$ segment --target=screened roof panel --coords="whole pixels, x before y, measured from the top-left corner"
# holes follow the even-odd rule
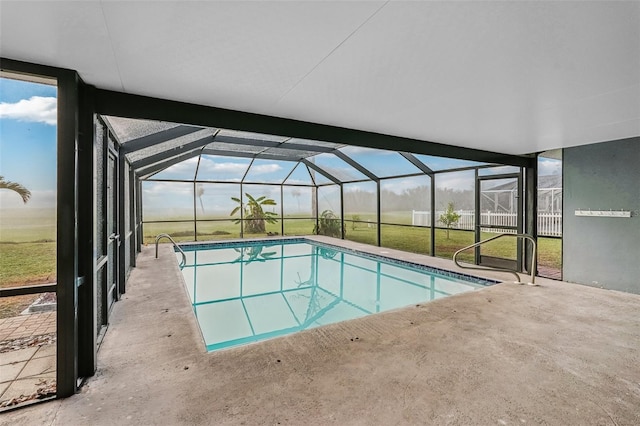
[[[264,154],[285,156],[293,158],[306,158],[318,154],[318,152],[312,151],[305,151],[294,149],[289,149],[276,147],[274,148],[269,148],[261,152]]]
[[[294,144],[303,145],[316,146],[328,148],[332,148],[336,149],[345,145],[332,142],[319,141],[293,138],[286,141],[285,144]]]
[[[217,142],[217,141],[210,144],[205,148],[210,149],[226,151],[244,152],[254,154],[259,153],[265,150],[265,147],[249,145],[229,143],[225,142]]]
[[[228,157],[202,154],[197,174],[196,180],[207,181],[217,181],[240,182],[245,174],[251,162],[250,158]]]
[[[343,182],[368,179],[366,176],[338,157],[330,153],[324,153],[322,154],[316,155],[310,158],[309,161],[317,165],[338,179]]]
[[[282,183],[293,169],[297,163],[292,161],[267,160],[265,159],[255,159],[251,165],[247,174],[243,182],[268,183]]]
[[[502,174],[511,174],[518,173],[520,169],[515,166],[499,166],[495,167],[480,169],[478,170],[478,174],[481,176],[495,175]]]
[[[386,177],[398,175],[403,175],[417,173],[422,173],[419,169],[398,153],[394,151],[390,151],[351,146],[345,146],[339,150],[347,155],[379,177]]]
[[[309,172],[307,166],[299,162],[293,171],[284,183],[287,184],[303,184],[312,185],[313,183]]]
[[[135,139],[164,131],[179,126],[179,124],[166,122],[155,121],[134,119],[111,116],[103,116],[110,124],[118,139],[123,144]]]
[[[157,154],[180,147],[184,145],[215,134],[215,130],[207,128],[199,131],[164,142],[142,149],[128,153],[126,156],[132,163]]]
[[[221,130],[218,135],[238,138],[259,140],[281,142],[283,142],[289,139],[288,137],[256,133],[240,131],[230,130]]]
[[[196,168],[198,161],[198,156],[194,157],[171,166],[165,169],[154,175],[153,174],[153,179],[182,180],[193,180],[195,176]]]
[[[310,168],[309,169],[310,173],[316,185],[333,184],[334,184],[334,182],[327,178],[322,174]]]
[[[433,156],[420,154],[412,154],[432,170],[437,171],[459,168],[479,166],[485,165],[488,163],[477,162],[473,161],[450,158]]]

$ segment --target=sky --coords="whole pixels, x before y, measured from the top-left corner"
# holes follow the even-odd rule
[[[0,190],[0,207],[5,208],[19,207],[26,208],[54,207],[56,202],[56,163],[57,159],[56,138],[57,92],[56,86],[0,78],[0,175],[9,181],[17,182],[28,188],[32,194],[31,199],[25,206],[18,195],[8,190]]]

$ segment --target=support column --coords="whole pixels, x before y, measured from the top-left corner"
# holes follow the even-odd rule
[[[78,157],[79,179],[77,183],[78,193],[78,273],[81,283],[78,288],[78,375],[82,377],[90,377],[95,373],[97,366],[97,275],[96,266],[97,262],[96,233],[96,217],[97,211],[96,201],[97,187],[96,164],[96,152],[93,98],[94,88],[80,83],[79,133],[78,144]]]
[[[525,232],[533,237],[537,243],[538,237],[537,223],[538,197],[537,198],[538,190],[538,165],[537,158],[532,161],[528,167],[524,168],[525,172],[524,199],[525,197]],[[529,243],[524,242],[524,261],[525,265],[524,270],[531,274],[530,268],[532,257],[532,248]]]
[[[376,222],[377,228],[376,227],[377,234],[377,246],[381,246],[381,191],[381,187],[380,180],[376,180],[377,194],[377,202],[376,206],[377,220],[377,224]]]
[[[125,184],[125,175],[128,171],[127,163],[125,154],[120,152],[117,159],[117,214],[118,220],[117,227],[119,238],[115,242],[118,246],[118,254],[117,258],[118,266],[118,270],[116,286],[117,300],[120,300],[122,294],[126,293],[126,252],[125,247],[127,231],[125,227],[125,215],[126,215],[124,199],[126,195]]]
[[[78,372],[77,356],[78,350],[78,293],[77,289],[78,275],[78,234],[77,230],[78,206],[78,160],[77,156],[79,100],[78,86],[79,80],[77,73],[70,71],[61,71],[58,77],[58,96],[57,129],[58,148],[57,161],[57,300],[57,394],[59,398],[69,397],[76,392]]]

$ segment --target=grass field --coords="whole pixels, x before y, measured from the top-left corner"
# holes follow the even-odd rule
[[[47,209],[17,208],[17,209],[0,209],[0,287],[9,287],[56,282],[56,217],[54,209]],[[40,295],[27,295],[4,298],[0,298],[0,319],[17,315],[34,301]]]

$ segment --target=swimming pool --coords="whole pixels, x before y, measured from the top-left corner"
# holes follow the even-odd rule
[[[208,351],[259,341],[315,327],[351,319],[484,287],[495,282],[362,253],[301,239],[181,245],[188,259],[182,270],[186,287]]]

